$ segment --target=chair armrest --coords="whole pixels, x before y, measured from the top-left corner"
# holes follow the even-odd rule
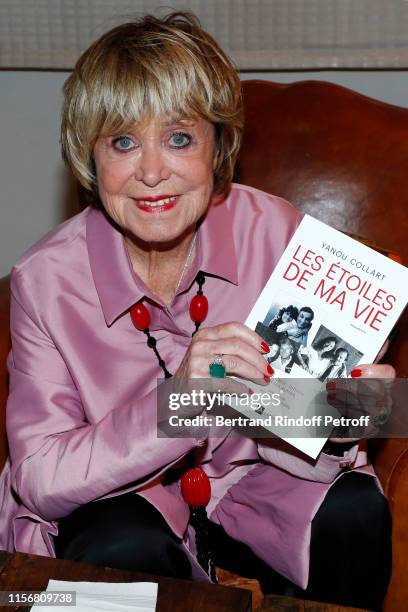
[[[392,612],[405,610],[408,599],[408,584],[406,566],[406,561],[408,557],[408,439],[388,439],[386,440],[372,440],[370,444],[369,453],[377,474],[380,479],[392,513],[393,529],[392,541],[393,547],[392,575],[384,606],[384,612]]]

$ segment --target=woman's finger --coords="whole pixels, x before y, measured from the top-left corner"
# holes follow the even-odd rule
[[[392,365],[386,364],[361,364],[354,369],[351,374],[353,378],[379,378],[390,379],[396,377],[396,372]]]
[[[250,345],[256,350],[262,354],[263,354],[269,351],[269,347],[263,338],[243,324],[239,322],[230,322],[210,327],[199,330],[194,337],[194,341],[205,340],[221,340],[229,338],[237,338]]]
[[[273,372],[273,368],[268,363],[261,353],[248,343],[239,338],[234,337],[220,340],[202,340],[193,347],[191,353],[193,357],[197,357],[202,359],[204,369],[208,367],[216,355],[221,355],[224,363],[226,367],[227,373],[253,379],[262,379],[266,376],[270,376]]]

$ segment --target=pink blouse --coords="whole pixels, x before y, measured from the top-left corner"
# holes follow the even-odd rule
[[[54,555],[52,535],[57,533],[58,520],[85,503],[133,490],[157,507],[190,552],[195,578],[207,579],[194,559],[194,544],[187,526],[189,513],[177,483],[166,485],[162,478],[165,471],[193,449],[212,481],[213,493],[208,512],[232,536],[243,541],[275,569],[305,588],[308,575],[308,553],[311,521],[331,484],[342,472],[342,466],[351,466],[366,470],[366,455],[355,447],[342,458],[321,455],[315,463],[271,440],[263,441],[224,437],[205,440],[157,438],[156,424],[156,380],[162,373],[143,333],[132,327],[128,308],[144,297],[151,316],[151,330],[158,342],[158,348],[171,372],[176,370],[190,342],[193,326],[188,313],[189,303],[198,289],[193,280],[200,269],[206,273],[204,291],[210,303],[205,327],[233,320],[244,321],[300,220],[300,214],[285,200],[236,184],[225,202],[211,206],[199,230],[195,257],[170,307],[160,303],[133,271],[121,235],[102,212],[89,208],[55,229],[25,253],[13,270],[11,323],[12,351],[9,357],[10,385],[7,418],[10,457],[0,477],[0,548],[49,555]]]

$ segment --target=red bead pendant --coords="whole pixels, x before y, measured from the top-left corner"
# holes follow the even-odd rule
[[[133,325],[139,330],[142,331],[150,327],[150,316],[148,311],[144,304],[139,302],[135,304],[130,308],[130,314]]]
[[[181,478],[181,491],[184,499],[189,506],[205,507],[208,503],[211,497],[211,487],[209,479],[205,472],[200,468],[193,468],[186,471]]]
[[[196,294],[193,298],[190,304],[189,311],[191,318],[194,323],[202,323],[206,319],[208,312],[208,301],[206,297],[202,294]]]

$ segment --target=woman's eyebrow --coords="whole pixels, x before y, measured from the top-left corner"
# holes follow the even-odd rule
[[[163,123],[163,127],[168,127],[172,126],[179,125],[186,127],[194,127],[197,123],[197,121],[191,118],[182,118],[175,117],[167,119]]]

